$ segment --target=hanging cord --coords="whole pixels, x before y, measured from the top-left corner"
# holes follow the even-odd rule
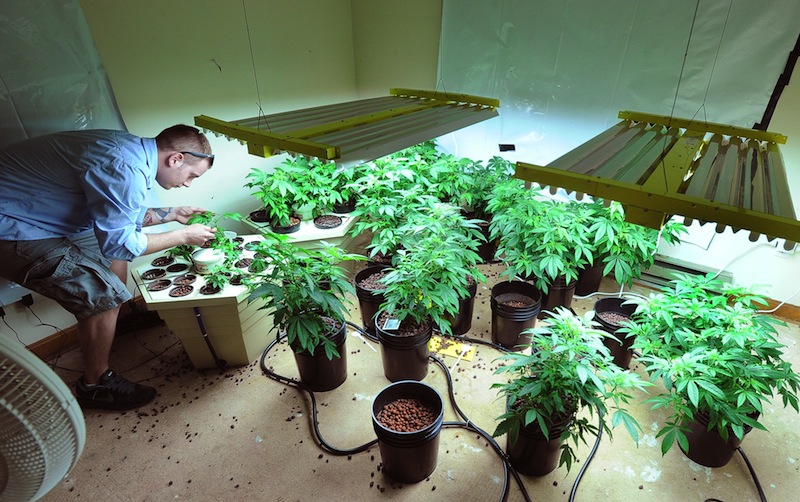
[[[728,8],[717,48],[708,81],[707,87],[702,101],[696,112],[691,118],[693,120],[702,108],[703,112],[703,122],[707,124],[707,118],[705,106],[710,89],[711,82],[713,78],[714,73],[721,49],[722,43],[732,8],[733,0],[731,0]]]
[[[257,98],[258,115],[259,119],[257,126],[257,129],[261,129],[261,119],[264,119],[264,123],[266,126],[267,130],[271,132],[271,129],[262,107],[262,102],[260,94],[260,88],[258,80],[253,47],[246,6],[245,4],[245,0],[242,0],[242,5],[249,47],[251,61]]]
[[[684,72],[688,56],[689,48],[690,46],[699,8],[700,0],[697,0],[691,23],[689,34],[687,39],[685,52],[681,66],[668,122],[666,126],[669,130],[673,118]],[[668,145],[668,136],[664,135],[661,157],[660,163],[663,163],[664,154]],[[661,169],[665,188],[669,186],[666,169]]]

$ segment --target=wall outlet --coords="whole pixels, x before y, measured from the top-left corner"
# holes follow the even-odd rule
[[[774,244],[776,248],[777,253],[782,256],[787,256],[795,254],[797,248],[797,244],[792,242],[788,242],[784,239],[776,239]]]

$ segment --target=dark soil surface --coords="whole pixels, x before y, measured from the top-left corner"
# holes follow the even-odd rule
[[[313,221],[316,227],[322,229],[328,229],[337,227],[341,225],[343,221],[341,217],[333,215],[323,215],[315,218]]]
[[[430,322],[426,320],[421,322],[418,322],[412,319],[408,318],[400,323],[399,329],[388,332],[395,336],[402,337],[414,336],[429,329]],[[392,317],[386,312],[381,312],[376,322],[377,326],[382,328],[387,320]]]
[[[167,256],[162,256],[154,259],[150,264],[154,267],[164,267],[173,263],[175,258]]]
[[[386,404],[377,415],[376,420],[387,428],[399,432],[411,432],[423,429],[433,423],[436,418],[434,409],[418,399],[408,398],[400,398],[396,400]]]
[[[514,308],[521,308],[534,306],[535,302],[532,298],[518,293],[507,293],[499,295],[495,298],[498,304]]]
[[[168,288],[172,284],[170,280],[166,279],[160,279],[147,284],[146,289],[149,291],[160,291]]]
[[[147,281],[161,278],[166,275],[166,270],[159,268],[154,268],[143,272],[141,276],[143,280]]]
[[[229,284],[236,286],[241,285],[244,277],[241,275],[239,275],[238,274],[230,278]]]
[[[222,288],[208,284],[205,284],[200,288],[199,293],[205,295],[215,294],[221,292]]]
[[[177,286],[188,285],[192,283],[196,280],[197,276],[193,274],[184,274],[173,279],[173,284]]]
[[[388,255],[384,255],[384,254],[380,252],[369,258],[369,262],[370,261],[376,264],[383,265],[391,265],[392,261],[392,256]]]
[[[235,263],[235,267],[240,268],[246,268],[250,266],[252,264],[253,260],[252,258],[242,258]]]
[[[296,226],[294,225],[299,225],[301,222],[300,218],[298,218],[293,216],[289,218],[290,224],[286,226],[281,226],[270,224],[270,225],[276,233],[280,233],[280,230],[284,230]]]
[[[181,297],[189,295],[193,291],[193,287],[189,285],[180,285],[171,289],[169,293],[170,297]]]
[[[189,265],[185,263],[178,263],[170,265],[166,268],[167,272],[173,273],[177,273],[182,272],[188,269]]]
[[[385,271],[380,271],[382,272],[373,273],[359,281],[358,285],[364,289],[374,291],[380,291],[386,289],[380,281],[389,272]]]
[[[597,313],[598,317],[607,323],[616,326],[622,326],[624,322],[629,320],[628,316],[617,312],[609,311]]]

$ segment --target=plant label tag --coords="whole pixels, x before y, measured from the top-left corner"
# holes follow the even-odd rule
[[[400,324],[400,320],[394,319],[387,319],[384,324],[383,329],[386,331],[393,331],[399,329]]]

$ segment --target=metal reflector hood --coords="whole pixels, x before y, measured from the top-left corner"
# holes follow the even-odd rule
[[[246,144],[250,154],[267,157],[281,151],[292,152],[350,165],[375,159],[413,145],[497,116],[498,100],[468,95],[408,89],[390,89],[390,96],[374,98],[316,107],[250,118],[226,121],[202,115],[195,117],[195,124],[204,129]]]
[[[515,177],[522,179],[621,202],[625,207],[627,220],[657,229],[671,215],[683,215],[687,221],[716,222],[719,233],[728,225],[735,231],[748,229],[754,242],[759,235],[787,239],[787,249],[800,240],[800,223],[796,219],[787,181],[784,163],[778,145],[786,142],[786,136],[765,131],[627,111],[618,113],[622,121],[546,166],[517,162]]]

